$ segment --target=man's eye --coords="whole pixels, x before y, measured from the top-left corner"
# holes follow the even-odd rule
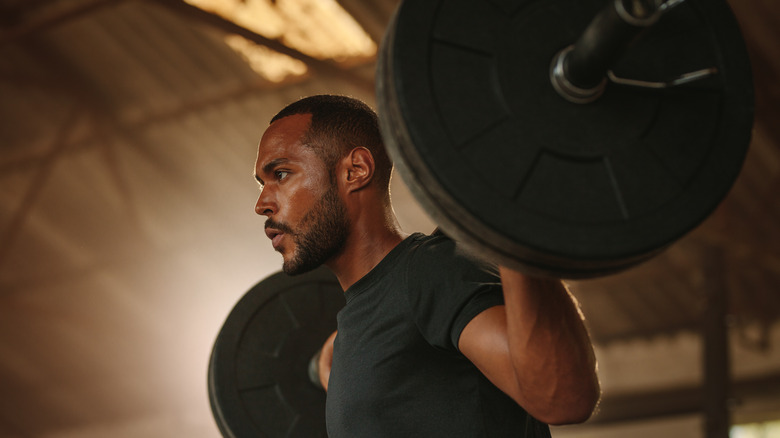
[[[288,171],[278,170],[274,172],[274,173],[277,180],[282,180],[286,178],[289,174],[289,172]]]

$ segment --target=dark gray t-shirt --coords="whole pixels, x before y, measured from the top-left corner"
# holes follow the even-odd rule
[[[550,437],[548,428],[530,417],[512,400],[488,381],[484,376],[457,348],[460,333],[472,318],[487,308],[503,303],[499,277],[489,269],[459,251],[454,242],[446,237],[415,234],[406,239],[390,252],[375,268],[346,291],[346,305],[338,316],[338,333],[334,345],[334,356],[327,398],[327,427],[330,438],[436,437]]]

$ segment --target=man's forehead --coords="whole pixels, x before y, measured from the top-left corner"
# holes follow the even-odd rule
[[[293,115],[287,116],[272,122],[266,130],[264,136],[283,137],[290,137],[294,138],[301,137],[307,132],[311,123],[312,115],[310,114],[295,114]]]
[[[266,171],[272,171],[274,167],[284,164],[301,164],[317,157],[315,153],[311,147],[299,141],[292,141],[288,142],[279,142],[269,146],[261,144],[258,150],[256,166],[259,170]]]
[[[258,147],[258,166],[263,166],[268,162],[272,160],[286,159],[290,160],[295,156],[301,153],[305,153],[302,149],[309,149],[303,147],[304,137],[308,129],[310,115],[293,115],[278,120],[272,123],[263,135]]]

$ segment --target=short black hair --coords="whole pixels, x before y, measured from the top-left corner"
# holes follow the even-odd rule
[[[315,95],[303,98],[288,105],[271,119],[271,123],[288,116],[300,114],[311,114],[311,122],[304,136],[304,143],[314,147],[316,152],[325,163],[330,172],[334,171],[337,162],[356,147],[365,147],[371,152],[376,165],[375,176],[382,187],[389,187],[390,176],[392,169],[392,163],[385,149],[382,139],[376,112],[361,100],[339,95]]]

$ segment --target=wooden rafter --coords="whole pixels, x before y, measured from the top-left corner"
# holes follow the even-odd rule
[[[189,4],[182,0],[153,0],[152,3],[164,6],[182,15],[229,33],[239,35],[253,42],[303,62],[310,68],[316,72],[337,77],[360,87],[372,93],[374,89],[374,81],[358,74],[355,71],[340,67],[334,63],[321,60],[305,54],[274,39],[268,38],[222,17]]]
[[[42,14],[39,18],[35,18],[0,32],[0,47],[5,45],[45,31],[57,26],[63,24],[107,6],[115,5],[126,0],[85,0],[70,8],[50,15]]]

